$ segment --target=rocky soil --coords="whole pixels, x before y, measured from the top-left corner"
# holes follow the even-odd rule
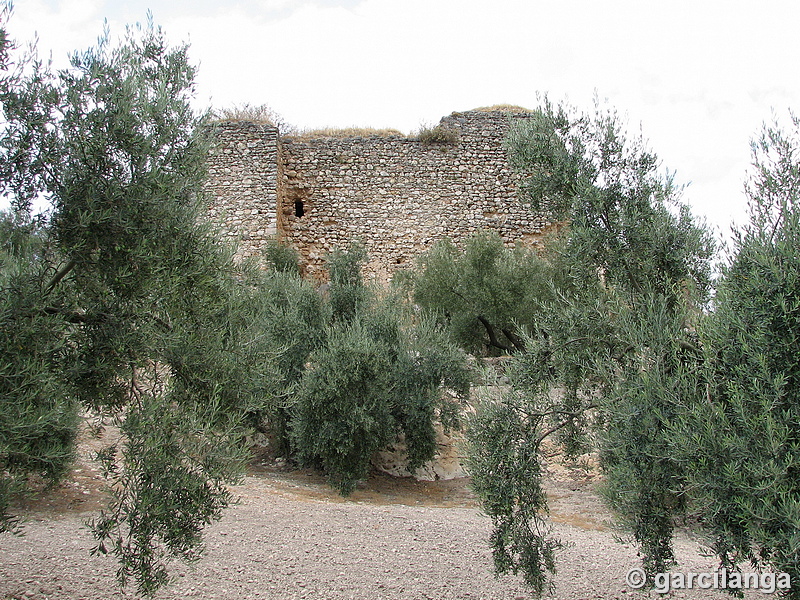
[[[235,492],[240,502],[208,530],[206,554],[197,564],[173,564],[174,582],[156,597],[163,599],[193,598],[224,599],[485,600],[526,599],[531,596],[516,576],[494,577],[488,541],[490,520],[481,514],[465,479],[424,483],[376,474],[346,500],[335,495],[316,472],[283,470],[270,463],[258,463]],[[120,591],[116,583],[114,558],[89,556],[93,537],[83,524],[103,503],[102,483],[95,465],[83,457],[68,482],[24,507],[28,520],[22,537],[0,536],[0,599],[120,599],[133,597],[133,590]],[[548,485],[554,531],[568,546],[559,556],[554,599],[631,599],[661,596],[632,590],[625,580],[627,571],[638,564],[635,547],[618,540],[609,525],[610,517],[595,495],[593,480],[553,467]],[[697,542],[682,532],[677,543],[681,571],[714,571],[715,560],[700,555]],[[729,598],[725,593],[705,590],[673,591],[674,597],[703,598]]]

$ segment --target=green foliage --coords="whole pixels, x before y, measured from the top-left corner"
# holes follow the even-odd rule
[[[143,394],[128,411],[121,428],[125,445],[118,460],[116,448],[107,449],[102,455],[106,471],[117,484],[112,490],[113,501],[90,524],[98,544],[92,553],[113,552],[119,559],[118,578],[123,586],[133,577],[140,594],[151,596],[168,582],[167,562],[172,556],[194,561],[200,557],[203,527],[220,518],[232,498],[227,486],[237,480],[230,463],[241,462],[242,455],[229,439],[236,435],[238,424],[230,423],[226,428],[219,425],[219,406],[206,406],[204,411],[185,412],[163,397]]]
[[[331,291],[332,319],[325,336],[326,343],[309,356],[310,368],[303,374],[290,414],[290,427],[296,456],[302,464],[321,466],[332,484],[344,495],[352,493],[358,481],[367,476],[375,452],[388,446],[403,433],[411,471],[433,458],[436,448],[434,421],[439,421],[446,427],[457,427],[461,403],[468,397],[471,378],[463,354],[449,343],[444,333],[428,320],[413,322],[396,297],[379,300],[360,281],[360,262],[363,250],[335,254],[331,262]]]
[[[392,370],[393,404],[394,417],[405,440],[408,457],[409,473],[433,458],[437,447],[434,422],[439,421],[446,431],[460,428],[463,404],[468,399],[473,376],[466,363],[464,354],[450,342],[446,333],[432,321],[424,319],[410,324],[406,316],[401,323],[400,350],[396,355]]]
[[[261,417],[273,409],[284,386],[284,354],[290,342],[277,342],[275,328],[281,326],[275,315],[292,309],[295,305],[277,306],[283,298],[275,298],[275,290],[265,283],[283,274],[264,275],[256,270],[239,273],[235,278],[224,271],[231,268],[231,263],[216,265],[219,280],[209,279],[207,288],[194,291],[199,295],[184,306],[176,302],[178,308],[187,310],[186,314],[170,314],[170,329],[161,331],[163,347],[159,348],[160,362],[170,367],[169,393],[192,410],[201,409],[203,405],[218,406],[221,419],[226,420],[232,414],[241,415],[249,425],[257,425]]]
[[[533,326],[537,317],[538,303],[547,293],[547,279],[548,263],[532,250],[521,247],[507,249],[497,233],[485,231],[476,233],[467,240],[463,252],[447,239],[437,243],[419,259],[413,278],[413,297],[415,302],[427,312],[434,315],[450,332],[453,340],[467,351],[512,353],[524,350],[519,329]]]
[[[56,483],[66,470],[73,453],[79,410],[111,417],[122,433],[122,442],[101,451],[113,498],[92,524],[97,552],[115,554],[121,583],[134,582],[141,594],[152,595],[166,583],[170,559],[199,557],[204,527],[219,517],[232,498],[227,486],[238,481],[246,455],[242,444],[249,427],[271,427],[302,462],[322,465],[338,489],[347,494],[366,473],[374,451],[405,433],[412,468],[431,458],[436,450],[433,419],[453,428],[470,383],[463,355],[428,321],[415,322],[394,299],[379,301],[360,279],[365,250],[356,245],[331,257],[329,302],[299,277],[296,253],[274,244],[265,252],[272,268],[265,274],[248,263],[238,266],[200,216],[207,149],[205,119],[190,109],[194,70],[187,62],[186,47],[169,48],[160,32],[151,25],[131,29],[117,47],[104,36],[97,47],[72,56],[72,67],[55,75],[35,61],[9,73],[9,46],[2,28],[0,95],[5,121],[0,141],[0,188],[13,199],[14,213],[0,222],[0,319],[5,334],[0,343],[0,529],[13,529],[17,523],[8,510],[12,493],[23,493],[31,474]],[[50,199],[53,210],[49,222],[35,226],[28,216],[33,198]]]
[[[523,175],[523,192],[535,211],[544,211],[557,220],[568,220],[571,224],[568,250],[575,258],[602,270],[607,283],[621,288],[634,295],[653,290],[666,294],[673,284],[689,279],[694,282],[701,297],[709,291],[710,259],[713,246],[710,233],[691,216],[688,206],[679,202],[681,190],[675,187],[671,176],[658,174],[659,164],[656,155],[649,151],[641,138],[628,138],[616,113],[596,108],[595,115],[575,115],[567,106],[554,107],[546,100],[529,118],[520,120],[513,126],[508,142],[512,163]]]
[[[310,353],[325,344],[326,328],[329,318],[329,308],[310,283],[300,278],[299,273],[287,272],[267,272],[257,280],[251,310],[237,312],[248,332],[243,337],[247,342],[243,348],[245,355],[240,360],[244,368],[263,373],[254,379],[260,387],[254,391],[253,397],[261,400],[248,414],[250,424],[256,429],[272,435],[277,451],[287,456],[291,453],[288,435],[291,408]]]
[[[273,360],[278,369],[280,382],[278,386],[281,390],[287,390],[302,377],[309,354],[325,343],[325,327],[330,318],[328,308],[310,283],[291,273],[278,272],[266,274],[259,283],[258,297],[267,315],[258,319],[258,336],[264,336],[263,345],[277,353]],[[257,337],[255,330],[253,337]]]
[[[50,167],[59,160],[58,143],[58,132],[50,125],[57,116],[57,108],[62,101],[62,90],[53,85],[52,78],[46,66],[34,56],[22,55],[7,34],[5,26],[12,9],[11,2],[5,2],[0,10],[0,100],[3,122],[3,133],[0,137],[0,189],[5,197],[9,199],[15,212],[26,214],[30,211],[32,204],[46,186]]]
[[[673,299],[660,293],[640,298],[636,313],[624,311],[619,322],[619,336],[633,347],[625,360],[617,362],[616,380],[603,399],[607,422],[602,435],[601,462],[606,474],[603,491],[606,499],[639,546],[645,571],[650,575],[668,570],[674,563],[672,540],[675,516],[683,514],[686,507],[684,470],[672,450],[671,428],[686,404],[694,403],[701,397],[702,391],[698,374],[700,354],[686,330],[689,316],[673,308]]]
[[[570,222],[562,241],[549,247],[551,297],[542,301],[523,354],[515,356],[509,371],[514,390],[482,407],[470,435],[470,463],[477,491],[496,526],[492,539],[498,570],[521,570],[536,593],[544,590],[545,571],[554,569],[552,554],[541,550],[550,540],[539,515],[547,506],[540,487],[539,447],[546,437],[555,433],[569,454],[585,449],[586,434],[597,436],[605,476],[604,495],[638,544],[648,575],[668,570],[673,562],[672,536],[675,517],[689,512],[701,525],[724,567],[737,570],[745,561],[796,577],[799,554],[797,505],[798,440],[796,407],[798,364],[798,299],[800,224],[797,196],[800,172],[796,158],[799,123],[790,134],[769,127],[754,146],[756,173],[749,186],[752,222],[737,238],[735,255],[722,274],[711,315],[704,318],[700,308],[708,298],[710,245],[707,234],[676,201],[671,181],[655,176],[656,159],[637,141],[627,144],[613,115],[576,118],[565,109],[545,105],[513,130],[509,143],[533,205]]]
[[[353,243],[346,251],[336,250],[328,258],[328,269],[330,276],[329,301],[333,322],[351,322],[362,309],[369,298],[369,292],[363,284],[361,272],[361,267],[366,258],[366,251],[362,244]]]
[[[525,582],[537,596],[552,588],[546,573],[555,571],[555,554],[562,544],[551,536],[551,528],[546,520],[547,498],[542,486],[542,469],[541,458],[537,445],[519,442],[528,436],[531,425],[529,416],[520,412],[520,407],[513,402],[485,399],[469,424],[468,433],[468,468],[472,476],[472,485],[481,502],[483,510],[492,520],[494,528],[490,540],[493,551],[495,570],[499,573],[522,573]]]
[[[694,508],[703,523],[712,547],[726,568],[735,569],[745,562],[789,573],[793,581],[800,581],[800,510],[800,425],[800,285],[800,162],[797,158],[800,121],[794,114],[788,131],[777,125],[767,126],[753,145],[754,171],[748,184],[751,223],[736,235],[734,253],[722,274],[713,312],[703,330],[707,359],[705,376],[708,383],[705,400],[689,406],[673,434],[678,441],[674,453],[684,461]],[[795,586],[785,597],[800,598],[800,590]]]
[[[386,342],[378,338],[361,322],[344,324],[329,333],[326,346],[312,357],[312,368],[303,379],[298,395],[292,421],[292,435],[302,464],[314,464],[318,461],[327,474],[332,485],[344,495],[352,493],[358,480],[366,477],[373,454],[389,442],[394,426],[391,411],[391,359]]]
[[[286,272],[296,274],[300,273],[299,256],[297,251],[275,239],[269,239],[263,251],[264,256],[270,269],[276,272]]]
[[[558,544],[546,536],[537,513],[546,506],[540,483],[538,457],[544,440],[553,437],[569,458],[587,450],[595,439],[600,443],[602,464],[607,476],[607,495],[641,547],[647,572],[665,571],[672,559],[671,541],[673,516],[683,511],[681,467],[673,457],[666,432],[686,395],[696,393],[693,317],[710,289],[708,260],[713,249],[709,235],[680,203],[671,179],[657,174],[657,160],[639,139],[627,140],[615,113],[598,111],[592,116],[576,116],[567,108],[546,103],[512,126],[508,141],[512,161],[523,177],[523,191],[533,207],[569,224],[548,247],[537,292],[532,293],[530,336],[524,338],[525,352],[516,354],[508,367],[513,389],[477,416],[484,433],[473,427],[470,440],[472,474],[485,507],[491,507],[495,527],[492,542],[499,570],[521,570],[536,592],[544,590],[547,570],[553,571],[552,551]],[[526,479],[506,454],[508,447],[525,454],[530,476]]]
[[[160,32],[151,26],[130,30],[122,44],[113,48],[105,37],[96,48],[72,57],[72,67],[54,76],[36,62],[3,77],[0,92],[6,125],[0,140],[1,187],[14,199],[15,217],[3,224],[2,292],[0,318],[10,335],[4,338],[0,459],[4,491],[34,472],[54,482],[64,473],[74,443],[77,409],[111,413],[127,437],[115,469],[110,461],[108,474],[116,499],[94,524],[98,551],[112,551],[120,561],[119,577],[123,583],[133,576],[141,593],[151,594],[166,581],[165,565],[171,556],[193,557],[199,549],[201,528],[219,515],[230,499],[225,485],[236,480],[242,468],[241,422],[275,401],[273,348],[259,345],[256,333],[270,315],[248,273],[235,271],[230,252],[220,247],[209,228],[198,225],[206,150],[201,118],[189,107],[195,70],[187,63],[186,48],[169,49]],[[40,231],[25,230],[31,198],[46,196],[53,204],[52,219]]]
[[[46,241],[41,234],[41,226],[34,222],[21,222],[9,214],[2,214],[0,222],[0,328],[3,332],[0,342],[0,474],[0,532],[16,529],[16,520],[8,511],[12,496],[24,490],[30,476],[37,475],[50,484],[58,482],[68,469],[72,459],[78,423],[77,407],[65,371],[71,363],[72,352],[65,340],[69,325],[56,311],[47,311],[42,296],[47,277],[37,256],[48,252]],[[54,306],[63,298],[56,294],[50,298]]]

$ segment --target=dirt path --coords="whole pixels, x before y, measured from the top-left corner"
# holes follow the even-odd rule
[[[519,577],[494,577],[488,544],[490,521],[480,513],[465,480],[442,482],[416,482],[375,475],[347,501],[335,495],[318,474],[257,467],[235,491],[241,501],[208,530],[206,556],[194,565],[173,564],[174,583],[157,596],[162,599],[195,598],[222,599],[489,600],[530,598]],[[83,461],[63,487],[29,505],[24,537],[0,536],[0,599],[116,599],[133,597],[118,590],[114,577],[116,566],[112,557],[90,557],[91,535],[82,524],[102,502],[101,483],[92,465]],[[627,571],[638,564],[634,547],[617,542],[606,524],[610,517],[592,491],[592,484],[560,477],[549,482],[553,524],[558,537],[571,545],[559,555],[555,599],[606,599],[643,598],[649,595],[632,591],[625,581]],[[682,571],[714,571],[714,560],[699,556],[697,544],[682,535],[676,543]],[[674,593],[677,598],[730,598],[721,592],[696,590]]]

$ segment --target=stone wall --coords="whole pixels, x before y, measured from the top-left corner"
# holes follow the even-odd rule
[[[239,256],[259,256],[265,241],[277,234],[276,206],[277,198],[278,152],[277,148],[278,130],[272,126],[246,122],[238,123],[222,123],[213,125],[214,143],[208,161],[208,180],[206,186],[206,193],[208,197],[208,217],[221,228],[222,235],[230,242],[237,244]]]
[[[457,243],[479,229],[495,229],[509,246],[519,241],[530,244],[537,242],[548,223],[517,202],[516,181],[509,165],[503,143],[510,122],[508,113],[473,111],[453,114],[442,119],[439,126],[457,134],[457,143],[426,144],[414,138],[398,136],[326,137],[320,138],[278,137],[275,128],[246,123],[221,125],[217,131],[218,144],[212,157],[208,189],[215,199],[210,209],[210,217],[224,224],[226,236],[240,240],[241,255],[255,255],[263,241],[276,232],[300,252],[306,274],[323,281],[326,256],[335,248],[345,248],[353,241],[363,242],[369,255],[367,274],[385,282],[396,269],[411,265],[416,257],[438,240],[448,236]]]

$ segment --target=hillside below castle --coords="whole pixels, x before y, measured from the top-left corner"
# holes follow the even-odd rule
[[[517,201],[517,181],[508,162],[504,141],[512,119],[521,115],[504,112],[475,110],[455,113],[441,119],[435,131],[446,134],[443,141],[397,135],[299,136],[281,135],[275,126],[248,122],[221,122],[215,125],[215,141],[209,161],[209,176],[206,188],[209,198],[209,217],[221,227],[225,237],[238,244],[240,256],[258,256],[269,238],[279,237],[300,252],[302,268],[311,277],[323,281],[326,256],[336,248],[346,248],[353,240],[362,242],[368,253],[367,274],[385,282],[396,269],[406,266],[438,240],[447,237],[457,242],[482,229],[495,230],[508,245],[537,243],[549,223]]]

